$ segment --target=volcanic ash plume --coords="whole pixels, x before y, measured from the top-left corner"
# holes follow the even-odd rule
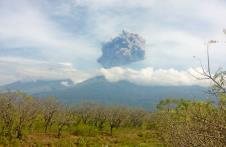
[[[102,49],[102,55],[97,61],[105,68],[110,68],[116,66],[120,66],[129,64],[135,62],[139,61],[144,60],[145,52],[145,40],[142,38],[137,34],[131,33],[125,31],[121,31],[123,32],[118,36],[114,38],[110,41],[103,44]]]

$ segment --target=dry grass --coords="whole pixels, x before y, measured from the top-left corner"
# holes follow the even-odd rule
[[[84,147],[133,147],[154,147],[163,146],[158,140],[154,132],[152,131],[143,131],[142,129],[126,128],[122,128],[124,129],[119,129],[114,132],[113,136],[112,136],[107,133],[103,133],[99,135],[95,136],[78,136],[65,133],[64,134],[61,138],[57,138],[55,134],[46,134],[38,133],[27,136],[18,146],[28,147],[32,146],[36,146],[47,147],[51,146],[56,147],[54,146],[61,147],[75,147],[79,146]]]

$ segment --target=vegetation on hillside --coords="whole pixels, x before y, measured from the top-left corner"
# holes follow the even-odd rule
[[[195,101],[179,99],[166,99],[161,101],[157,106],[157,112],[147,112],[141,109],[130,108],[115,106],[107,106],[91,103],[83,103],[75,106],[71,106],[60,103],[55,98],[41,99],[36,99],[23,93],[8,92],[0,94],[0,144],[4,145],[25,146],[86,146],[101,146],[105,145],[114,146],[187,146],[226,146],[226,97],[225,93],[220,93],[218,103],[207,101]]]
[[[137,145],[139,144],[144,146],[157,145],[161,142],[156,137],[149,137],[157,134],[152,134],[153,131],[148,129],[147,125],[151,114],[140,109],[133,109],[116,106],[109,107],[92,103],[84,103],[74,106],[70,106],[59,103],[55,98],[41,99],[36,99],[23,93],[9,92],[0,94],[0,144],[5,145],[9,145],[11,144],[20,146],[43,145],[49,145],[58,146],[59,142],[63,146],[75,146],[79,145],[90,146],[114,145],[118,146],[129,145]]]

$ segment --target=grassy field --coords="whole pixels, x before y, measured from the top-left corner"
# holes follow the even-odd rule
[[[108,133],[104,131],[103,133],[99,133],[94,129],[88,129],[88,127],[84,125],[82,129],[81,125],[78,129],[78,126],[75,130],[68,132],[69,131],[64,131],[62,136],[59,139],[56,135],[56,133],[32,133],[31,135],[27,135],[27,137],[20,141],[18,140],[13,140],[10,144],[10,146],[40,146],[67,147],[72,147],[76,146],[87,147],[159,147],[163,146],[158,140],[155,132],[150,130],[144,130],[141,128],[122,128],[114,130],[114,134],[112,136]],[[7,144],[4,145],[7,146]]]

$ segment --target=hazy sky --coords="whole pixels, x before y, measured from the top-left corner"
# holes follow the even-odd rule
[[[222,31],[226,26],[226,0],[0,0],[0,85],[19,80],[52,79],[60,79],[71,78],[74,82],[79,82],[95,75],[103,75],[111,80],[119,79],[125,79],[141,83],[154,84],[152,83],[169,84],[194,84],[187,72],[199,67],[199,63],[192,56],[196,56],[205,61],[205,44],[209,39],[220,40],[222,43],[226,38]],[[103,69],[96,61],[101,55],[101,45],[105,42],[118,35],[123,29],[141,35],[146,41],[146,53],[145,60],[126,66],[109,69]],[[212,45],[210,49],[212,65],[215,68],[219,66],[224,67],[226,64],[226,44],[220,43],[216,45]]]

